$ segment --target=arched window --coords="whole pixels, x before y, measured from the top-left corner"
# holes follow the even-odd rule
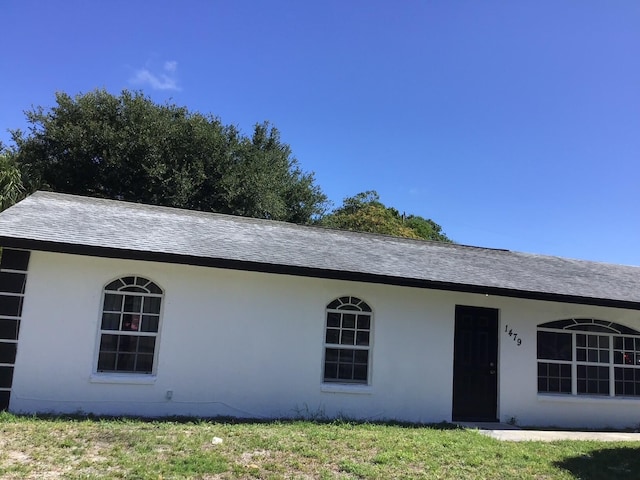
[[[372,318],[372,310],[365,302],[358,298],[350,296],[345,296],[332,301],[326,308],[324,371],[323,376],[324,382],[365,384],[369,384],[370,353]]]
[[[104,289],[100,331],[100,343],[97,362],[97,372],[136,373],[149,374],[153,372],[156,353],[156,341],[159,329],[161,305],[164,292],[153,282],[140,276],[128,276],[116,280],[108,284]]]
[[[640,332],[626,326],[603,320],[578,318],[554,321],[539,325],[537,334],[538,392],[577,395],[640,396]]]

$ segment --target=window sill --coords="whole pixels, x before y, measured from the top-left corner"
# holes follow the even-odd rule
[[[101,373],[96,373],[91,375],[89,379],[91,383],[116,384],[136,384],[143,385],[156,384],[157,375],[136,374],[123,374]]]
[[[322,383],[320,389],[321,392],[332,393],[360,394],[373,394],[373,388],[369,385],[346,384],[332,383]]]
[[[539,394],[537,396],[538,401],[545,402],[574,403],[581,403],[604,404],[613,402],[621,404],[630,404],[637,405],[640,401],[640,397],[626,397],[622,396],[614,397],[609,396],[583,395],[553,394]]]

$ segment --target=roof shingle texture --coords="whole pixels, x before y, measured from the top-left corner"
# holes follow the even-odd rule
[[[532,254],[326,229],[272,221],[45,192],[38,192],[0,214],[0,239],[28,240],[67,245],[98,247],[138,252],[151,252],[207,259],[218,259],[398,278],[420,281],[445,283],[630,302],[640,302],[640,267],[616,265]]]

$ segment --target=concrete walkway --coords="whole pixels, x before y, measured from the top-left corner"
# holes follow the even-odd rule
[[[563,440],[606,441],[614,442],[625,441],[633,441],[640,442],[640,433],[614,432],[588,431],[567,431],[545,430],[526,430],[512,425],[497,423],[467,422],[460,422],[457,424],[464,428],[477,430],[480,434],[504,441],[543,441],[547,442]]]

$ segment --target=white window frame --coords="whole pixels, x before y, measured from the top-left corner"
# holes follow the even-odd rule
[[[367,302],[353,295],[344,295],[334,299],[327,304],[324,313],[323,344],[322,369],[322,383],[327,391],[339,391],[343,387],[349,389],[360,389],[371,385],[371,374],[374,318],[373,310]],[[365,380],[332,378],[326,379],[327,353],[328,349],[362,351],[367,351],[367,371]],[[354,344],[341,344],[339,338],[337,343],[327,341],[328,330],[338,330],[340,337],[346,331],[354,331]],[[343,318],[344,314],[352,314],[356,316],[353,328],[343,326]],[[368,345],[356,345],[358,332],[368,332]],[[329,318],[330,314],[337,314],[341,316],[340,327],[329,326]],[[367,316],[369,321],[369,329],[358,328],[358,316]],[[354,361],[354,368],[357,363]],[[337,365],[338,369],[340,361]]]
[[[156,377],[157,369],[159,344],[164,305],[164,290],[157,282],[139,274],[129,274],[120,276],[110,281],[103,287],[102,291],[93,369],[91,381],[99,383],[110,382],[116,380],[123,383],[147,383]],[[151,371],[143,371],[100,369],[100,358],[103,335],[127,336],[132,338],[139,337],[154,338],[154,344]],[[126,310],[124,297],[119,310],[105,310],[105,299],[107,295],[122,295],[126,297],[141,297],[139,311],[135,312]],[[118,329],[103,328],[105,315],[120,315]],[[124,329],[125,316],[135,316],[139,316],[137,329],[133,330]],[[159,299],[160,305],[158,311],[145,312],[145,299],[155,299]],[[157,319],[157,330],[143,331],[143,322],[151,318]],[[127,287],[138,287],[146,291],[127,291]],[[116,289],[111,286],[118,282],[122,284]],[[135,351],[136,363],[141,352]],[[125,281],[133,278],[133,283]],[[121,352],[116,352],[116,356]]]
[[[616,378],[615,374],[616,368],[629,369],[635,370],[637,375],[640,375],[640,333],[636,329],[636,334],[628,333],[634,329],[624,325],[600,320],[579,318],[580,319],[568,319],[563,321],[572,320],[574,323],[564,328],[544,327],[553,321],[542,324],[537,327],[537,332],[547,332],[571,335],[571,360],[546,359],[538,357],[536,352],[536,365],[542,363],[562,365],[570,365],[571,371],[571,392],[548,392],[538,390],[538,395],[549,395],[582,398],[588,397],[607,398],[611,397],[633,399],[640,401],[640,391],[634,395],[626,394],[616,394]],[[608,369],[609,394],[604,394],[585,392],[578,392],[578,370],[579,366],[592,367],[604,367]],[[587,335],[608,337],[608,348],[604,349],[599,347],[577,346],[577,335]],[[588,348],[593,350],[608,352],[608,362],[588,361]],[[631,339],[635,344],[634,349],[615,349],[616,336],[625,339]],[[616,363],[615,358],[616,352],[622,353],[626,358],[625,350],[633,351],[634,358],[633,363]],[[597,325],[610,331],[590,331],[579,327],[586,327],[590,325]],[[583,360],[577,360],[578,349],[586,349],[587,358]],[[536,384],[540,377],[536,372]],[[627,332],[620,331],[620,329],[627,330]],[[536,341],[537,348],[539,348],[537,340]]]

